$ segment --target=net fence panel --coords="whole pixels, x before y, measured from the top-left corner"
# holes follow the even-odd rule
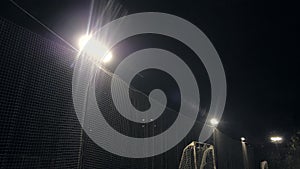
[[[1,60],[0,65],[0,86],[1,90],[0,99],[1,114],[0,123],[0,164],[1,168],[76,168],[78,164],[80,145],[80,127],[75,116],[73,106],[71,95],[71,90],[68,83],[71,79],[72,70],[70,66],[72,62],[73,53],[70,51],[44,39],[39,36],[13,24],[3,19],[0,19],[0,56]]]
[[[0,17],[0,55],[1,59],[0,66],[0,108],[1,112],[0,123],[0,168],[28,168],[32,169],[37,168],[49,169],[56,168],[89,168],[122,169],[161,169],[171,169],[178,168],[182,151],[185,146],[198,137],[202,124],[195,124],[190,133],[177,145],[165,153],[153,157],[138,159],[121,157],[106,151],[94,143],[81,128],[75,112],[72,97],[72,86],[73,66],[77,53],[58,44],[45,39],[40,36],[10,22]],[[117,113],[114,107],[108,91],[110,85],[111,77],[99,74],[96,76],[101,76],[101,84],[97,86],[96,94],[99,107],[103,110],[103,116],[115,130],[126,135],[137,137],[151,136],[159,133],[168,127],[164,118],[160,119],[155,126],[148,125],[132,124],[126,120]],[[145,99],[132,92],[133,103],[143,107],[144,102],[139,102]],[[170,109],[168,114],[177,114],[178,112]]]

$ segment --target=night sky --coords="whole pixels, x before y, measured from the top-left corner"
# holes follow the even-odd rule
[[[295,131],[300,128],[299,122],[300,120],[298,106],[299,78],[299,62],[295,51],[297,42],[294,36],[296,32],[294,26],[297,22],[291,11],[287,12],[283,11],[281,2],[277,1],[241,0],[176,1],[172,0],[165,1],[159,0],[144,1],[138,0],[126,0],[122,1],[114,1],[113,5],[118,5],[122,7],[123,12],[128,14],[140,12],[147,12],[151,11],[169,13],[184,18],[199,27],[211,41],[218,52],[225,70],[227,81],[227,101],[223,116],[218,128],[228,136],[238,139],[242,136],[248,138],[249,143],[265,143],[271,134],[279,134],[288,137]],[[17,3],[66,40],[76,47],[79,36],[85,33],[87,24],[90,6],[90,0],[52,0],[46,1],[36,0],[16,1]],[[6,0],[1,0],[1,16],[42,36],[67,47],[69,47],[48,31]],[[105,5],[107,1],[102,1],[97,5]]]

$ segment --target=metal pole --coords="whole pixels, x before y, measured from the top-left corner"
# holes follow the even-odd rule
[[[194,168],[197,169],[197,162],[196,149],[196,142],[193,142],[193,146],[194,154],[193,152],[194,160]]]

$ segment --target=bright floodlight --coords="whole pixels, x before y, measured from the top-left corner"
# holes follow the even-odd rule
[[[112,52],[109,52],[104,56],[103,61],[104,63],[109,62],[112,58]]]
[[[103,63],[109,62],[112,58],[113,56],[111,51],[109,51],[107,47],[99,41],[95,39],[90,35],[84,35],[79,39],[79,43],[80,51],[81,52],[85,53],[92,61],[99,62],[105,62]]]
[[[91,38],[91,35],[84,35],[82,36],[81,36],[78,43],[80,50],[82,50]]]
[[[244,142],[246,140],[245,137],[241,137],[241,141]]]
[[[283,138],[279,136],[273,136],[271,137],[270,138],[271,142],[278,143],[282,142]]]
[[[219,122],[217,119],[213,118],[210,120],[210,123],[214,126],[216,126]]]

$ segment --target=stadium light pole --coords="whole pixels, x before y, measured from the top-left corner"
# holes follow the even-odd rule
[[[283,142],[283,137],[276,135],[275,136],[271,136],[270,139],[271,143],[273,143],[275,147],[274,153],[275,152],[277,156],[280,156],[280,152],[279,145],[280,144]]]
[[[91,35],[86,34],[82,36],[81,36],[78,41],[79,50],[78,51],[78,56],[82,54],[96,66],[101,69],[103,68],[102,66],[103,64],[108,62],[112,59],[113,55],[111,51],[109,51],[107,47],[99,41],[92,37]],[[83,129],[81,129],[80,138],[80,151],[79,156],[78,167],[80,164],[81,159],[82,161],[82,155],[81,157],[82,152],[83,138]],[[87,90],[89,91],[90,87],[89,86]]]
[[[248,154],[246,142],[246,138],[244,137],[239,138],[241,139],[242,150],[243,158],[244,167],[245,169],[249,169],[249,163]]]
[[[216,132],[217,126],[219,123],[219,122],[216,118],[212,118],[211,120],[210,118],[210,122],[212,129],[213,127],[213,135],[212,133],[213,137],[213,145],[216,146]]]

